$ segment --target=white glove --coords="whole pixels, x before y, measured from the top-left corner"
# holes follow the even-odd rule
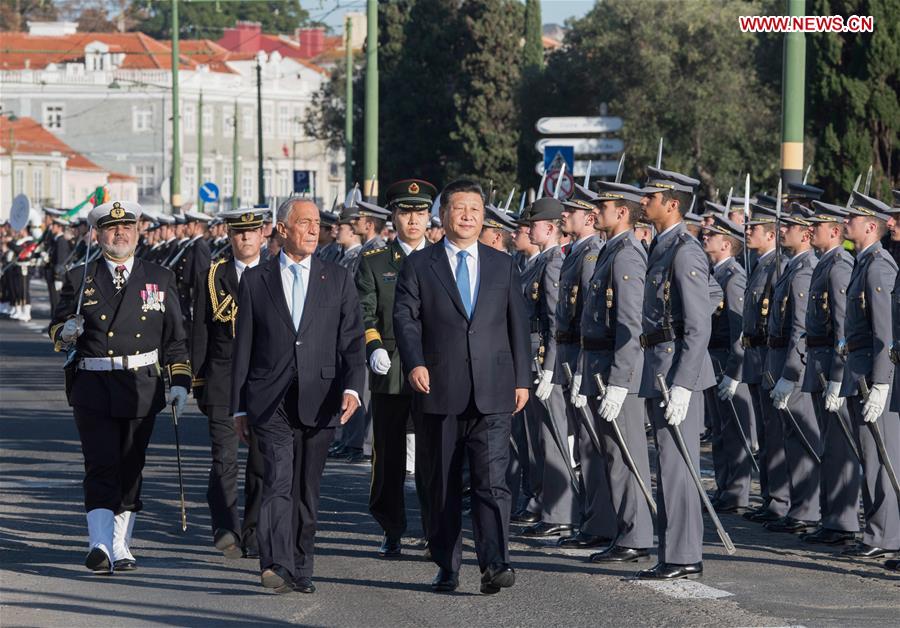
[[[63,286],[63,282],[61,281],[54,281],[54,285],[55,289],[57,292],[61,291]]]
[[[180,416],[183,411],[188,398],[188,392],[186,388],[177,385],[175,386],[171,386],[167,397],[167,405],[175,405],[176,413]]]
[[[863,417],[866,422],[871,423],[877,421],[883,412],[886,404],[889,387],[887,384],[872,384],[868,398],[863,407]]]
[[[581,374],[575,374],[570,388],[570,401],[576,409],[583,407],[587,404],[586,396],[579,394],[582,378]]]
[[[771,391],[770,396],[773,402],[773,406],[778,410],[783,410],[787,408],[789,399],[794,389],[795,383],[782,377],[781,377]]]
[[[669,402],[666,406],[664,417],[668,424],[674,426],[680,425],[686,417],[690,401],[691,391],[681,386],[673,386],[670,391]]]
[[[83,317],[79,315],[67,320],[64,325],[61,332],[60,337],[63,342],[70,343],[74,342],[84,331]]]
[[[537,382],[537,387],[535,392],[535,396],[542,401],[549,399],[553,385],[552,381],[553,375],[553,371],[543,370]]]
[[[386,375],[389,371],[391,367],[391,360],[387,351],[383,348],[379,348],[374,350],[369,359],[369,366],[374,373],[380,375]]]
[[[740,382],[725,375],[724,374],[721,381],[718,385],[718,396],[721,401],[729,401],[734,397]]]
[[[824,392],[824,405],[826,410],[830,412],[838,412],[844,403],[844,399],[840,396],[841,382],[829,381]]]
[[[611,385],[606,386],[606,392],[601,401],[598,410],[601,417],[610,423],[619,416],[623,404],[628,392],[627,388]]]

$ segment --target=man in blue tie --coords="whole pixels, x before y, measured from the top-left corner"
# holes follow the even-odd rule
[[[525,407],[531,382],[529,326],[518,272],[511,257],[477,242],[484,222],[484,199],[481,187],[473,181],[461,180],[449,184],[441,194],[440,215],[447,236],[434,246],[412,253],[404,264],[396,291],[394,326],[403,368],[414,391],[413,411],[421,414],[421,434],[417,436],[417,448],[421,448],[429,507],[428,540],[433,560],[440,567],[431,587],[437,592],[457,589],[462,547],[462,459],[468,458],[472,496],[473,531],[481,578],[481,593],[492,594],[515,583],[515,574],[509,563],[508,534],[511,500],[505,477],[508,464],[511,415]]]

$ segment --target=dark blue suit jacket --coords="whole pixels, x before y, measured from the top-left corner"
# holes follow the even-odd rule
[[[528,388],[531,384],[529,327],[519,274],[512,257],[479,243],[479,281],[475,307],[470,321],[466,315],[442,240],[435,245],[411,254],[404,263],[397,287],[393,317],[395,334],[405,375],[418,366],[428,367],[430,379],[429,395],[416,393],[417,407],[426,414],[462,414],[472,397],[480,414],[511,413],[515,408],[515,388]]]
[[[347,269],[312,256],[307,291],[299,331],[295,332],[281,282],[279,256],[245,271],[240,282],[236,331],[233,350],[231,412],[247,412],[249,424],[259,424],[271,419],[294,378],[298,381],[297,418],[306,426],[332,427],[338,425],[343,390],[350,389],[362,396],[365,373],[364,333],[356,286]]]

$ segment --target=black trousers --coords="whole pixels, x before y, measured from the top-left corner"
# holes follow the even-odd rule
[[[257,531],[261,569],[278,569],[293,579],[312,576],[314,563],[314,539],[316,531],[321,479],[326,460],[328,448],[334,437],[334,428],[313,428],[301,425],[296,417],[297,385],[293,384],[274,415],[268,421],[250,428],[257,438],[264,465],[262,500]]]
[[[373,429],[373,460],[369,504],[369,510],[389,538],[400,539],[407,529],[405,500],[406,458],[406,439],[412,401],[412,396],[373,393],[370,405]],[[416,486],[421,508],[423,525],[425,527],[426,513],[423,497],[427,492],[420,468],[420,459],[417,446],[416,465]]]
[[[475,549],[482,572],[492,563],[509,563],[508,541],[511,495],[505,479],[509,462],[510,414],[480,415],[471,399],[468,408],[460,415],[423,414],[421,421],[421,439],[417,438],[417,455],[422,448],[428,491],[429,526],[427,530],[429,545],[434,562],[443,569],[458,572],[461,564],[462,528],[463,461],[467,456],[470,470],[471,503]]]
[[[245,467],[243,524],[238,517],[238,497],[237,482],[240,466],[238,460],[239,440],[229,408],[224,406],[203,406],[202,410],[209,420],[212,462],[209,476],[207,494],[213,534],[217,529],[227,529],[239,536],[243,547],[257,549],[256,533],[262,496],[263,474],[263,462],[255,434],[251,430],[250,444]]]
[[[99,508],[109,509],[118,514],[124,511],[138,512],[143,508],[140,496],[146,451],[154,427],[155,415],[138,418],[121,418],[103,415],[79,406],[73,406],[73,413],[80,438],[84,457],[85,475],[83,483],[85,508],[87,512]]]
[[[59,298],[54,279],[54,274],[52,268],[45,269],[46,282],[49,296],[51,318],[58,302]]]

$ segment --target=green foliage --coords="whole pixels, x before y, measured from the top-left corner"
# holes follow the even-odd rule
[[[540,70],[543,66],[543,54],[541,8],[540,0],[526,0],[525,5],[524,28],[524,45],[522,53],[523,63],[523,70],[535,68]]]
[[[27,31],[27,21],[32,20],[41,21],[58,19],[58,9],[54,3],[49,0],[0,0],[0,31]]]
[[[179,5],[179,28],[182,38],[206,38],[217,40],[222,36],[225,28],[233,27],[237,21],[260,21],[263,33],[276,33],[291,34],[308,19],[308,14],[300,5],[299,0],[264,0],[236,2],[222,1],[187,2],[180,0]],[[172,2],[155,0],[133,0],[128,10],[129,16],[137,21],[133,30],[141,31],[154,38],[167,39],[171,37],[171,22]]]

